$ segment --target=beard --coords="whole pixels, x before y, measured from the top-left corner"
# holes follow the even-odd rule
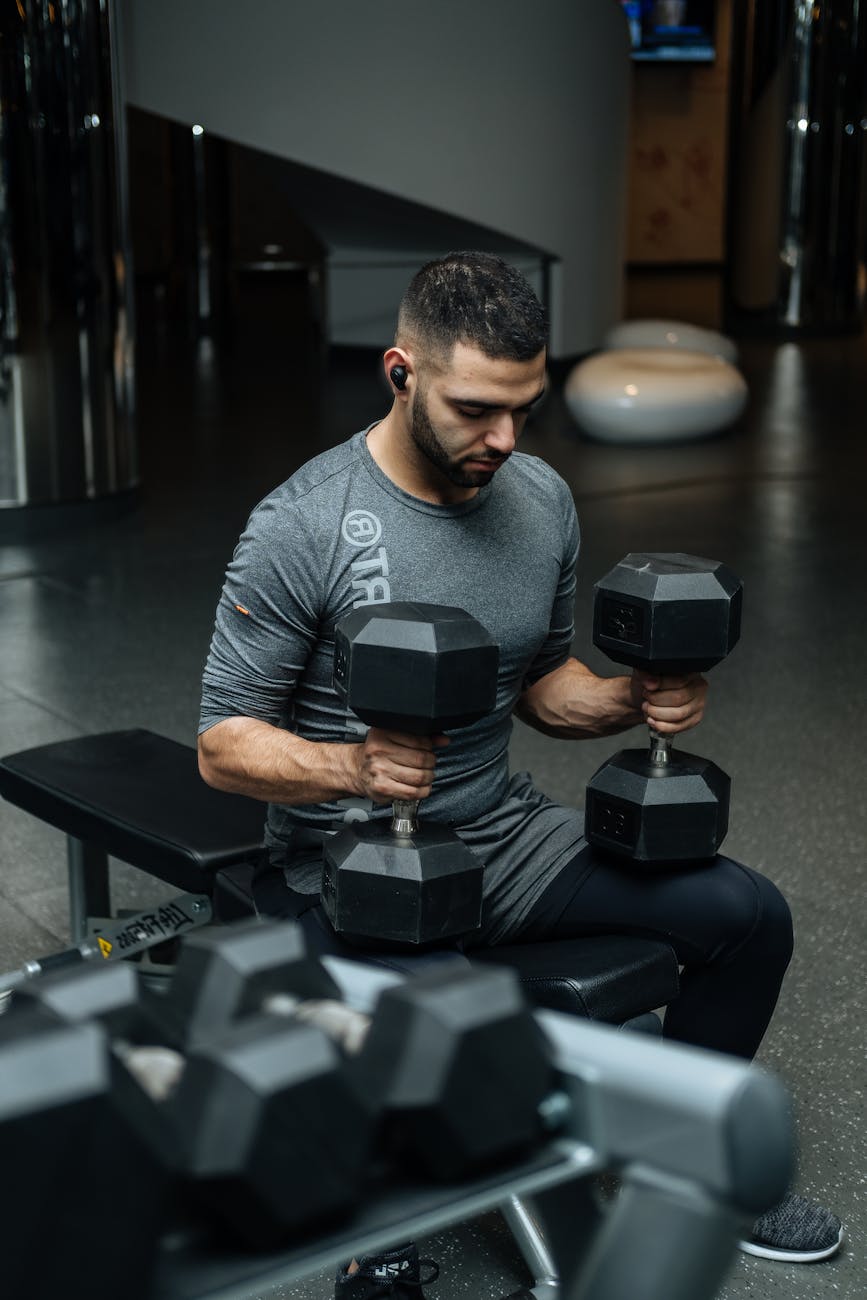
[[[462,458],[451,457],[446,450],[430,419],[424,393],[419,389],[414,400],[410,420],[410,434],[416,446],[430,463],[453,484],[460,487],[480,487],[486,485],[507,457],[497,455],[491,456],[491,470],[464,469],[463,461],[468,460],[477,461],[489,459],[483,454]]]

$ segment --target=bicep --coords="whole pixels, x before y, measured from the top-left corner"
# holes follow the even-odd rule
[[[576,512],[570,496],[564,515],[564,531],[559,562],[559,573],[553,594],[546,637],[524,676],[525,691],[534,684],[565,665],[568,661],[574,634],[574,614],[577,562],[580,545],[580,534]],[[515,712],[521,717],[519,706]]]
[[[285,717],[286,709],[307,663],[318,632],[318,603],[314,579],[293,556],[288,563],[259,542],[242,540],[228,569],[216,613],[215,624],[203,676],[201,731],[232,717],[248,717],[276,725]]]

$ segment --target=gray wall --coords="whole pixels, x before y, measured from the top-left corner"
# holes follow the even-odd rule
[[[560,259],[554,278],[554,354],[566,355],[594,348],[620,312],[625,220],[629,90],[628,44],[625,21],[616,0],[469,0],[411,0],[398,8],[366,0],[320,0],[306,4],[269,0],[243,5],[234,0],[121,0],[127,101],[141,108],[192,123],[238,141],[461,217]],[[379,249],[413,251],[412,231],[384,232]],[[334,230],[319,230],[338,260],[348,217],[343,212]],[[349,242],[371,245],[369,234]]]

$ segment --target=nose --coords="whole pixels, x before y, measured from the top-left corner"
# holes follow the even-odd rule
[[[503,455],[508,455],[514,450],[517,441],[518,429],[515,415],[508,411],[492,413],[485,437],[485,446]]]

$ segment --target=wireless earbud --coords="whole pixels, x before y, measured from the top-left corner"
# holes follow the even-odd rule
[[[390,370],[389,375],[395,387],[399,390],[404,390],[407,382],[407,371],[405,367],[401,365],[396,365]]]

